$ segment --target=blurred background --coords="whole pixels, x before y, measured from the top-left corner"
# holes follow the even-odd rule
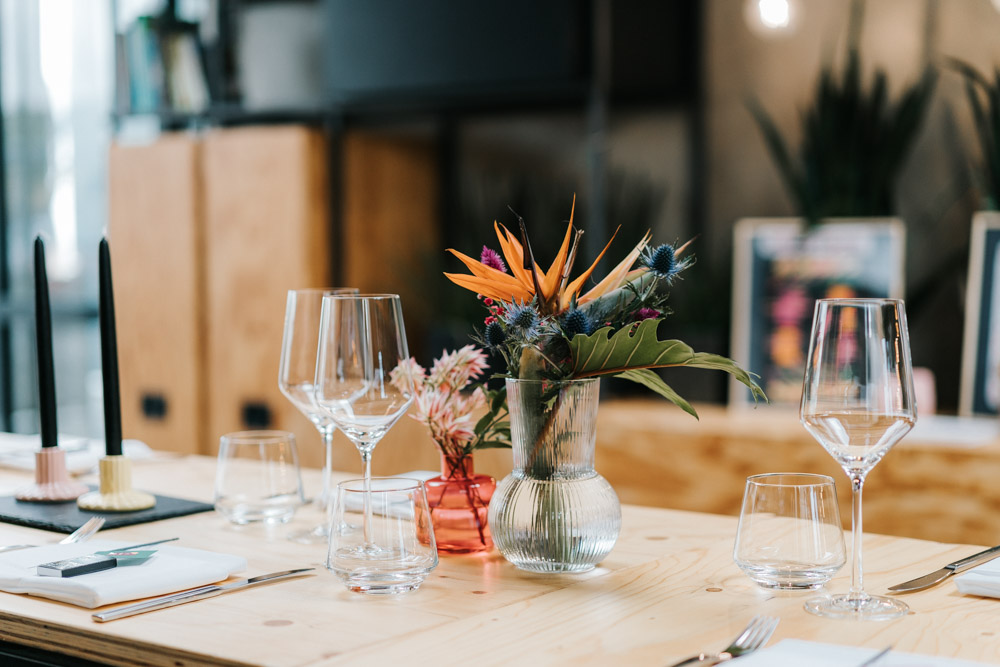
[[[38,232],[46,237],[54,316],[60,431],[97,437],[103,432],[97,310],[97,242],[107,232],[113,252],[126,434],[170,450],[209,452],[220,434],[246,426],[285,426],[300,418],[278,392],[275,380],[286,289],[331,284],[402,293],[412,353],[425,365],[445,347],[461,346],[484,313],[472,295],[446,281],[440,272],[460,268],[443,250],[450,246],[474,255],[493,237],[493,220],[512,226],[523,215],[538,256],[548,263],[576,196],[575,222],[585,230],[583,260],[591,261],[619,225],[612,264],[650,228],[657,242],[694,241],[697,262],[673,291],[672,333],[698,350],[729,354],[734,222],[742,218],[799,215],[747,103],[755,99],[794,147],[823,67],[841,68],[848,47],[852,10],[862,9],[857,42],[864,82],[883,70],[889,99],[897,99],[931,67],[937,79],[892,191],[891,210],[869,213],[898,216],[906,225],[905,289],[915,364],[933,371],[939,411],[957,409],[971,218],[989,204],[977,175],[983,158],[962,75],[946,62],[954,57],[987,74],[1000,63],[1000,3],[988,0],[881,0],[864,5],[846,0],[515,0],[475,3],[452,0],[175,0],[0,0],[0,431],[37,432],[30,243]],[[692,401],[722,403],[727,393],[723,374],[674,375],[671,384]]]

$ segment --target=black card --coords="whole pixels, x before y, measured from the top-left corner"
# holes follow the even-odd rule
[[[175,497],[156,495],[156,504],[152,508],[128,512],[97,512],[86,510],[80,510],[75,501],[60,503],[35,503],[18,501],[12,496],[0,496],[0,521],[67,534],[72,532],[93,516],[103,516],[106,520],[102,530],[150,522],[214,510],[213,505]]]

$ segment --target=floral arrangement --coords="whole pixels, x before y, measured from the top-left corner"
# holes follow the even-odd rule
[[[570,279],[583,230],[573,228],[574,202],[564,239],[553,263],[544,272],[535,261],[523,219],[519,219],[520,240],[504,226],[494,222],[500,253],[484,245],[479,260],[452,249],[448,249],[469,269],[469,274],[445,273],[451,281],[476,293],[488,310],[483,327],[474,337],[483,347],[501,354],[507,363],[507,377],[558,382],[607,375],[619,377],[647,386],[697,418],[696,411],[652,369],[682,366],[720,370],[729,373],[750,389],[755,399],[766,398],[752,375],[724,356],[697,352],[679,340],[661,340],[657,334],[670,312],[667,303],[670,287],[694,261],[684,254],[691,242],[678,247],[668,244],[651,247],[649,233],[601,280],[584,292],[585,285],[614,240],[614,235],[594,262],[576,278]]]
[[[458,460],[470,455],[475,449],[510,447],[510,426],[506,420],[505,394],[504,390],[490,390],[477,381],[488,367],[487,354],[471,344],[454,351],[444,351],[441,357],[435,360],[429,372],[412,357],[398,365],[390,374],[391,383],[402,390],[406,387],[408,378],[415,394],[415,413],[409,415],[428,427],[431,437],[445,457]],[[485,414],[473,423],[473,415],[484,410]]]

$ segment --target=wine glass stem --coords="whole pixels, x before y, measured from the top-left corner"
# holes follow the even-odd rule
[[[330,426],[319,429],[324,447],[324,460],[322,472],[322,481],[321,492],[319,500],[321,507],[325,509],[329,507],[330,503],[332,467],[332,441],[334,428]]]
[[[863,531],[862,512],[862,495],[864,480],[864,476],[858,475],[851,475],[852,489],[852,546],[853,550],[852,567],[852,583],[849,596],[851,600],[860,600],[865,597],[863,579],[862,552],[862,535]]]
[[[332,425],[319,429],[324,447],[324,462],[322,472],[322,483],[319,501],[321,504],[321,510],[325,519],[325,525],[330,527],[332,516],[331,488],[332,466],[332,443],[334,428]]]
[[[373,544],[371,538],[372,532],[371,482],[371,450],[367,449],[361,449],[361,455],[364,467],[363,520],[363,537],[366,550]]]

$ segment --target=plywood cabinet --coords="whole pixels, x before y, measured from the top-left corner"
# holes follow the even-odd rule
[[[206,133],[202,145],[203,202],[206,258],[204,269],[206,360],[210,410],[207,417],[210,453],[220,435],[247,427],[277,428],[311,436],[315,429],[276,388],[286,295],[289,289],[328,286],[332,260],[329,238],[325,141],[320,133],[297,126],[216,130]]]
[[[156,449],[213,454],[221,434],[249,427],[267,427],[293,431],[299,439],[303,464],[318,466],[322,458],[319,436],[314,427],[279,393],[277,377],[286,294],[288,289],[329,286],[332,274],[363,291],[386,291],[402,293],[410,339],[419,338],[425,326],[417,283],[407,277],[429,252],[441,252],[437,216],[437,172],[434,145],[429,141],[372,132],[350,132],[342,142],[343,191],[337,203],[344,226],[335,234],[331,228],[327,140],[322,132],[297,125],[212,129],[201,134],[167,133],[152,145],[139,147],[114,146],[111,153],[111,230],[118,318],[125,437],[140,438]],[[352,468],[358,455],[345,440],[337,446],[338,462]]]
[[[112,146],[109,158],[110,214],[108,235],[111,248],[119,348],[123,430],[126,437],[140,439],[159,449],[192,453],[202,452],[206,434],[206,385],[204,376],[203,287],[199,271],[203,252],[199,170],[200,144],[192,134],[172,134],[149,146]]]

